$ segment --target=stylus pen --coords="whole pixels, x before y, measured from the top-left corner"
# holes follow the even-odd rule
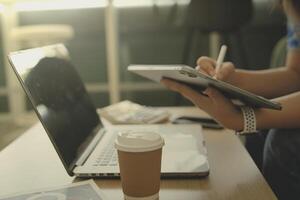
[[[214,78],[218,78],[216,77],[221,68],[221,66],[224,60],[227,48],[227,47],[226,45],[222,45],[217,59],[215,73],[216,71]]]

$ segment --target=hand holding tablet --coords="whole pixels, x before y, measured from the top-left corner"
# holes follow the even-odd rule
[[[266,108],[278,110],[281,110],[281,104],[277,103],[239,88],[223,81],[215,79],[212,77],[198,71],[191,67],[184,65],[129,65],[128,70],[146,78],[154,81],[159,83],[162,78],[166,78],[174,80],[185,84],[199,91],[203,91],[208,87],[212,87],[220,91],[224,95],[228,98],[232,100],[235,104],[239,105],[241,104],[250,106],[255,108]]]

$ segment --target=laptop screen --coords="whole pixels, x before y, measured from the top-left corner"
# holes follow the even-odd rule
[[[63,161],[66,168],[69,168],[72,163],[79,155],[78,149],[93,133],[99,124],[99,118],[81,79],[69,59],[67,49],[62,45],[54,45],[41,48],[31,49],[10,54],[10,61],[29,98],[33,105],[42,123],[60,156]]]

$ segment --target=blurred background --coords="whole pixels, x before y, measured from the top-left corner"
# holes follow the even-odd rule
[[[22,0],[0,0],[1,25],[0,58],[0,150],[16,138],[37,120],[6,59],[6,55],[11,51],[35,47],[60,42],[64,43],[70,52],[73,63],[79,72],[96,106],[101,107],[126,99],[148,106],[185,106],[191,104],[178,95],[157,84],[148,81],[126,71],[128,64],[186,64],[194,67],[198,57],[204,55],[216,58],[221,44],[227,44],[229,48],[226,60],[234,62],[238,68],[255,69],[262,69],[279,66],[284,63],[285,49],[284,41],[285,29],[285,19],[281,10],[276,8],[275,1],[269,0],[106,0],[42,0],[38,1]]]

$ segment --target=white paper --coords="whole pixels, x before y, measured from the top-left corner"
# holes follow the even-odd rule
[[[5,197],[0,197],[0,200],[104,200],[106,199],[103,194],[104,193],[100,192],[98,187],[94,182],[93,180],[88,180],[90,181],[85,181],[77,183],[74,183],[67,185],[59,187],[52,188],[48,188],[41,190],[33,191],[21,194],[14,195]]]

